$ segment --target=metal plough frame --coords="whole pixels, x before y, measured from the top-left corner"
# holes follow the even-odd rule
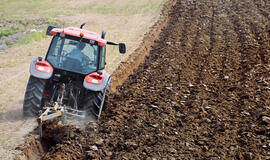
[[[83,119],[83,118],[87,117],[84,115],[86,115],[85,111],[82,111],[65,106],[61,106],[57,101],[56,104],[52,107],[44,107],[45,111],[44,112],[40,114],[39,118],[37,118],[38,126],[39,124],[40,135],[40,139],[42,139],[42,126],[44,122],[60,117],[63,125],[64,124],[66,123],[67,116],[71,116]],[[105,99],[106,93],[106,89],[108,85],[108,82],[105,87],[104,87],[101,105],[100,106],[99,113],[97,118],[97,122],[98,121],[102,111]]]

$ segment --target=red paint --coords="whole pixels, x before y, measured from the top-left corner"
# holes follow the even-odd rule
[[[85,80],[87,83],[96,84],[96,85],[101,84],[104,77],[106,73],[106,71],[104,70],[102,70],[102,75],[100,75],[96,72],[90,74],[85,77]]]
[[[53,72],[53,67],[50,65],[51,64],[46,61],[39,61],[36,63],[36,67],[35,65],[36,70],[40,72],[51,73]]]
[[[83,37],[83,38],[91,40],[93,40],[97,41],[99,46],[105,46],[107,43],[107,41],[101,38],[102,37],[98,34],[97,33],[86,30],[73,27],[69,27],[67,28],[62,29],[60,28],[55,28],[50,31],[51,34],[55,36],[58,33],[62,33],[73,36],[78,37],[84,36]]]

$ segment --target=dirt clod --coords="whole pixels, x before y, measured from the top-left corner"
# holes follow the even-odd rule
[[[270,117],[264,116],[262,117],[262,121],[268,124],[270,124]]]

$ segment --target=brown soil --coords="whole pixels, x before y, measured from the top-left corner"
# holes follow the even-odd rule
[[[168,13],[169,18],[159,37],[152,46],[149,55],[133,74],[128,77],[121,87],[116,88],[118,92],[111,95],[108,108],[103,114],[97,125],[91,124],[84,131],[71,126],[52,125],[47,128],[45,136],[47,144],[41,144],[44,154],[41,159],[160,159],[164,158],[171,159],[270,159],[270,29],[269,15],[270,11],[270,5],[263,5],[268,1],[244,0],[237,0],[187,1],[183,0],[176,3]],[[27,143],[18,148],[27,152],[33,141]],[[34,145],[39,146],[38,136]],[[32,158],[25,152],[25,159]],[[33,133],[30,137],[35,137]]]
[[[152,49],[152,45],[154,44],[155,40],[157,40],[159,35],[161,31],[168,23],[168,16],[169,11],[176,2],[175,0],[168,0],[166,4],[164,4],[164,6],[161,12],[161,14],[158,21],[151,27],[149,32],[145,34],[143,39],[141,43],[137,49],[131,54],[129,56],[125,61],[121,62],[112,74],[111,92],[115,92],[116,91],[116,87],[122,85],[129,75],[133,73],[134,69],[136,69],[139,65],[139,64],[143,62],[145,58],[145,56],[149,55],[150,50]]]

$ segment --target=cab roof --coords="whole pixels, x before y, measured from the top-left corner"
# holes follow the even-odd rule
[[[50,32],[53,36],[57,35],[59,33],[64,33],[64,34],[76,37],[81,37],[82,34],[83,36],[83,38],[86,39],[97,41],[99,46],[105,46],[107,43],[107,41],[103,39],[102,39],[100,35],[94,32],[93,32],[83,29],[73,27],[70,27],[66,28],[53,28]]]

